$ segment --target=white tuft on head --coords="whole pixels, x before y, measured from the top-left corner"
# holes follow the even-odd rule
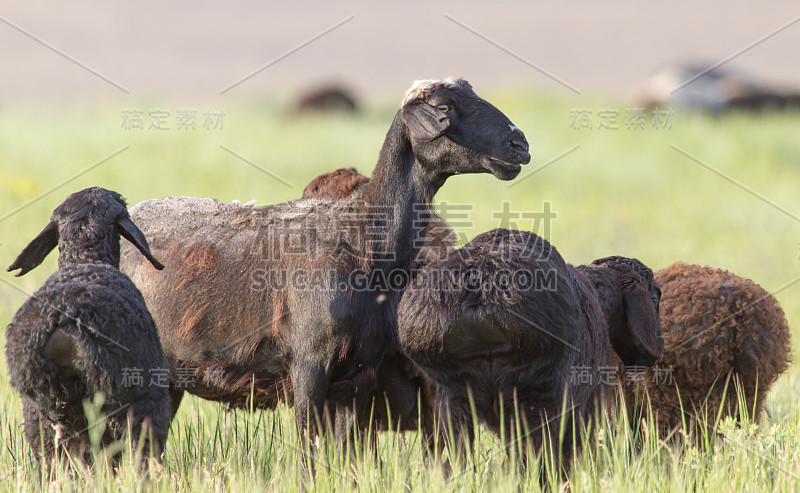
[[[440,79],[433,79],[415,80],[406,92],[402,102],[401,107],[417,97],[424,97],[438,86],[444,86],[450,88],[459,88],[464,81],[462,79],[450,76]]]

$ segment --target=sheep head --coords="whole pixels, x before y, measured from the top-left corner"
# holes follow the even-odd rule
[[[615,351],[626,366],[651,366],[663,356],[664,347],[658,313],[661,290],[651,270],[637,259],[613,256],[596,260],[585,270],[591,277],[600,295],[603,311],[607,321],[610,341]]]
[[[362,175],[353,167],[347,168],[340,168],[317,177],[308,184],[304,190],[302,197],[304,199],[312,197],[334,199],[343,199],[349,196],[363,185],[369,181],[369,177]]]
[[[152,256],[147,242],[143,234],[130,219],[125,202],[120,194],[98,187],[92,187],[72,194],[60,205],[55,209],[47,226],[27,245],[8,269],[9,272],[19,269],[17,277],[22,276],[40,264],[57,245],[60,251],[59,264],[76,262],[89,263],[110,263],[118,267],[120,254],[119,247],[119,236],[121,235],[137,247],[144,256],[159,270],[165,267]]]
[[[476,94],[469,83],[462,79],[416,81],[407,92],[400,109],[400,115],[407,129],[408,137],[414,147],[414,153],[423,166],[423,171],[434,180],[458,174],[473,173],[490,173],[502,180],[511,180],[520,173],[522,164],[530,162],[529,146],[524,134],[499,110]]]

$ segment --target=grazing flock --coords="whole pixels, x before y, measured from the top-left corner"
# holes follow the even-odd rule
[[[500,180],[513,180],[531,158],[525,136],[503,113],[482,98],[462,79],[416,81],[406,94],[386,136],[371,179],[347,167],[316,177],[298,200],[264,207],[189,197],[169,197],[145,201],[128,209],[119,193],[95,187],[72,194],[54,211],[49,223],[8,268],[22,275],[39,265],[53,248],[59,247],[58,270],[23,304],[8,327],[6,352],[12,384],[22,397],[25,435],[37,458],[46,462],[64,452],[91,460],[84,403],[102,392],[107,423],[103,445],[125,438],[158,460],[164,450],[169,426],[185,392],[240,408],[272,409],[281,401],[294,404],[297,425],[303,438],[331,432],[340,444],[350,443],[356,428],[420,429],[429,447],[447,430],[453,432],[451,456],[470,446],[475,421],[495,432],[510,431],[510,444],[527,438],[535,451],[554,449],[566,470],[599,412],[617,412],[620,405],[641,419],[654,420],[665,439],[686,423],[697,424],[701,412],[759,419],[769,387],[787,367],[790,342],[785,316],[774,298],[755,283],[719,269],[678,263],[654,273],[637,259],[609,256],[579,267],[568,264],[548,241],[530,232],[498,229],[481,234],[458,249],[454,232],[431,208],[434,195],[450,176],[487,172]],[[747,409],[740,409],[735,388],[743,392]],[[151,373],[160,373],[164,385],[155,385]],[[669,380],[657,378],[667,367]],[[145,373],[135,380],[132,368]]]

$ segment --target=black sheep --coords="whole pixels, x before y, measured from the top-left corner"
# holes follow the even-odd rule
[[[497,434],[504,426],[514,441],[524,438],[516,434],[516,410],[524,423],[533,446],[538,451],[547,442],[569,460],[574,444],[572,426],[589,425],[592,414],[614,396],[613,378],[622,372],[620,365],[652,364],[662,351],[656,307],[650,301],[658,294],[650,271],[635,259],[624,259],[640,266],[646,275],[632,275],[628,268],[605,260],[586,268],[569,266],[550,243],[530,232],[497,229],[480,235],[460,249],[425,266],[405,292],[398,308],[399,338],[402,350],[436,386],[436,410],[445,428],[450,422],[461,446],[472,437],[471,397],[479,420]],[[606,318],[620,316],[624,323],[619,333],[608,333]],[[566,420],[567,430],[563,439],[557,436],[561,419]],[[613,374],[604,381],[603,372]]]
[[[443,80],[415,82],[405,97],[386,136],[371,180],[345,199],[306,199],[260,208],[237,206],[208,199],[176,197],[145,201],[130,211],[151,240],[153,249],[169,261],[163,276],[153,276],[150,268],[128,253],[123,253],[123,268],[139,286],[158,324],[167,356],[182,366],[196,369],[196,382],[186,390],[200,396],[242,406],[273,407],[285,396],[294,400],[299,428],[305,432],[322,412],[326,399],[334,408],[338,439],[344,440],[351,421],[344,418],[354,409],[362,417],[385,370],[386,356],[396,349],[396,308],[404,283],[424,242],[432,197],[450,176],[467,173],[490,173],[505,181],[515,178],[530,158],[524,134],[501,112],[477,95],[465,80]],[[396,382],[391,387],[397,416],[413,409],[417,398],[412,383]]]
[[[334,200],[347,198],[364,185],[369,182],[369,178],[361,174],[353,167],[339,168],[333,171],[322,174],[312,180],[304,190],[302,198],[322,198]],[[419,268],[424,264],[442,256],[453,250],[457,240],[457,235],[444,219],[431,211],[428,216],[421,219],[426,222],[426,232],[424,243],[417,256],[417,264],[414,268]]]
[[[65,450],[84,458],[89,451],[88,424],[82,402],[102,392],[106,398],[102,410],[107,416],[107,430],[103,437],[103,445],[123,438],[129,425],[134,446],[143,438],[144,453],[163,451],[169,426],[169,398],[166,386],[158,381],[166,371],[164,354],[154,322],[139,291],[128,277],[119,271],[120,235],[130,241],[158,269],[164,268],[151,254],[145,237],[130,219],[123,199],[118,193],[95,187],[71,194],[53,213],[49,224],[22,252],[8,269],[23,275],[40,264],[52,249],[59,247],[58,270],[19,308],[7,330],[6,353],[12,384],[22,396],[25,437],[37,457],[51,461],[55,451]],[[151,432],[155,442],[148,440]]]
[[[334,84],[328,84],[317,88],[309,90],[299,96],[294,105],[292,115],[303,115],[315,113],[330,113],[337,112],[354,114],[359,112],[359,107],[357,99],[351,91],[341,86]]]

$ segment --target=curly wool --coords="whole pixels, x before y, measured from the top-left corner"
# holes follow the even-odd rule
[[[755,282],[716,268],[676,263],[655,273],[662,290],[660,318],[665,346],[664,356],[655,366],[663,373],[660,377],[649,368],[638,383],[643,386],[663,437],[685,421],[693,424],[701,413],[713,422],[721,406],[723,416],[739,417],[738,402],[734,382],[740,385],[745,397],[748,415],[759,421],[768,390],[789,364],[790,336],[789,328],[783,311],[775,298]],[[671,380],[662,372],[671,368]],[[723,392],[729,377],[727,393]]]
[[[56,450],[66,450],[86,459],[90,446],[87,421],[83,403],[101,392],[106,399],[101,411],[108,417],[102,444],[121,439],[130,431],[134,447],[141,443],[140,436],[146,429],[155,441],[151,445],[149,435],[143,439],[144,452],[160,454],[165,444],[170,421],[170,400],[166,386],[158,384],[158,374],[166,372],[164,355],[155,324],[139,291],[128,277],[118,270],[120,232],[131,238],[158,269],[161,264],[151,257],[146,241],[129,218],[122,197],[114,192],[98,188],[91,188],[73,194],[57,209],[45,230],[27,246],[8,270],[21,269],[21,275],[37,266],[59,241],[59,268],[18,310],[6,331],[6,353],[12,384],[22,396],[25,437],[37,458],[46,458],[48,465]],[[127,378],[138,372],[137,382]]]
[[[479,421],[498,434],[504,425],[513,435],[515,428],[515,408],[532,431],[529,438],[537,452],[549,439],[558,450],[558,438],[548,434],[563,418],[568,429],[590,426],[593,413],[605,407],[614,390],[598,376],[607,371],[616,375],[625,359],[641,355],[629,352],[617,357],[607,329],[607,318],[620,317],[628,338],[641,337],[657,354],[652,360],[661,355],[656,311],[650,303],[650,285],[626,286],[623,280],[630,266],[623,268],[617,264],[574,267],[566,263],[551,243],[530,232],[497,229],[480,235],[463,247],[427,265],[404,293],[398,309],[400,343],[404,353],[436,387],[435,408],[426,412],[438,413],[443,423],[450,421],[470,438],[473,405]],[[639,305],[648,311],[651,325],[627,329],[633,312],[626,313],[623,301],[631,288],[641,293]],[[570,460],[573,447],[572,436],[569,431],[561,443],[566,467]],[[528,273],[534,284],[515,284],[515,273]],[[584,371],[593,378],[578,382],[574,373]],[[650,272],[641,262],[634,261],[638,270]],[[602,290],[607,295],[602,300],[597,293]],[[569,409],[563,413],[565,401]]]
[[[132,433],[137,438],[145,418],[149,419],[160,449],[165,442],[170,419],[169,400],[166,387],[152,386],[150,370],[164,370],[164,357],[155,327],[141,295],[129,279],[115,268],[103,265],[75,264],[55,272],[37,292],[20,308],[7,330],[7,355],[12,384],[23,397],[26,439],[38,454],[40,444],[39,425],[48,434],[55,425],[70,449],[83,451],[88,449],[87,437],[82,432],[88,426],[82,404],[84,400],[91,400],[98,391],[105,395],[104,412],[109,413],[107,443],[122,438],[126,430],[128,414],[132,414]],[[57,329],[73,340],[76,353],[71,369],[62,368],[45,353],[47,344]],[[124,372],[139,369],[145,378],[143,385],[125,385]],[[46,457],[52,454],[53,440],[45,440]]]

